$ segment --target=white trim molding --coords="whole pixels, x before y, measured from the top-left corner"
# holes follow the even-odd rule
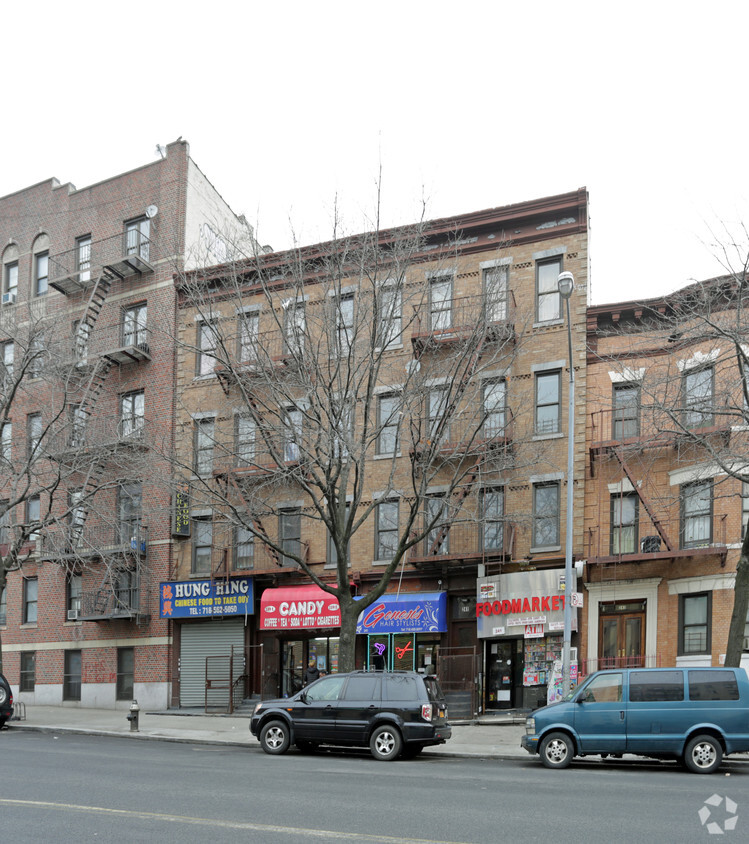
[[[657,655],[658,591],[662,578],[647,578],[647,579],[600,583],[586,583],[585,587],[588,593],[587,603],[588,619],[587,659],[597,659],[599,651],[599,605],[604,602],[646,600],[645,645],[645,656]]]

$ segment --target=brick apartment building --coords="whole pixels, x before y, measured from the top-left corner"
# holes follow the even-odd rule
[[[171,469],[167,459],[173,443],[175,298],[173,275],[207,251],[213,263],[227,255],[215,233],[231,230],[233,238],[252,235],[243,220],[236,217],[190,157],[187,143],[178,141],[162,149],[159,160],[82,189],[50,179],[0,199],[2,302],[0,313],[3,386],[0,479],[0,552],[7,564],[15,550],[23,566],[11,565],[4,590],[0,581],[0,625],[4,669],[19,702],[46,704],[75,702],[83,706],[125,706],[135,696],[144,706],[164,707],[171,703],[171,624],[158,616],[157,583],[168,578],[173,567]]]
[[[343,581],[357,595],[368,595],[402,541],[419,536],[399,562],[386,593],[359,619],[355,665],[437,671],[458,708],[529,706],[543,696],[552,661],[561,648],[567,439],[567,380],[574,365],[579,396],[584,396],[588,250],[587,191],[580,191],[429,222],[422,227],[379,232],[187,274],[179,282],[176,454],[180,512],[171,582],[162,584],[161,615],[174,620],[173,667],[181,666],[175,697],[184,706],[204,704],[207,686],[235,689],[236,696],[289,694],[299,688],[310,655],[324,672],[338,668],[340,608],[303,570],[311,572],[324,584]],[[586,408],[578,402],[575,417],[574,477],[584,477]],[[562,270],[574,273],[570,326],[574,361],[569,361],[567,323],[556,280]],[[321,513],[333,506],[343,525],[359,521],[347,544],[337,543]],[[583,545],[582,486],[575,488],[574,550],[579,559]]]
[[[602,667],[672,665],[719,665],[725,653],[733,600],[735,572],[749,512],[746,485],[725,470],[732,467],[745,475],[746,435],[746,402],[736,350],[744,335],[735,287],[725,278],[693,285],[661,298],[596,306],[588,309],[587,428],[588,459],[585,486],[586,605],[582,620],[581,653],[588,672]]]

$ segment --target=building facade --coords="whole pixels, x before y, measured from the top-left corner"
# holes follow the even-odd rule
[[[158,585],[172,570],[173,503],[170,460],[175,410],[174,361],[175,309],[174,274],[206,254],[214,261],[226,257],[215,232],[226,231],[251,243],[251,231],[234,214],[190,158],[188,145],[180,140],[163,149],[159,160],[82,189],[50,179],[0,199],[2,282],[0,345],[3,351],[2,456],[0,467],[0,548],[4,571],[0,584],[3,669],[21,703],[126,706],[134,696],[145,706],[165,707],[171,703],[171,629],[158,612]]]

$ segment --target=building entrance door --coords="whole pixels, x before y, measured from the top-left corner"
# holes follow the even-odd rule
[[[487,643],[486,686],[486,710],[509,709],[518,704],[515,699],[515,677],[518,659],[515,640],[500,640]],[[520,657],[520,669],[522,673],[522,657]]]
[[[635,668],[644,666],[645,620],[646,601],[623,603],[614,602],[599,604],[599,643],[598,668]]]

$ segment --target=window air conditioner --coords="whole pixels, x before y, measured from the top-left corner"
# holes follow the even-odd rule
[[[658,553],[661,549],[661,540],[659,536],[655,535],[651,536],[642,537],[641,544],[641,553]]]
[[[5,305],[11,304],[15,304],[17,295],[16,291],[10,291],[2,294],[2,304]]]
[[[67,621],[77,621],[79,616],[79,610],[76,609],[72,610],[67,610]]]

